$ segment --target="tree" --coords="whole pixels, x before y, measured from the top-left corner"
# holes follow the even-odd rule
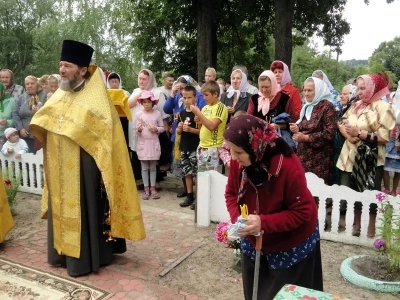
[[[397,77],[392,79],[396,80],[396,79],[400,78],[400,36],[390,41],[386,41],[381,43],[378,48],[373,51],[372,55],[369,59],[369,63],[370,67],[373,72],[390,71]]]
[[[2,2],[2,8],[0,11],[0,63],[1,67],[5,67],[13,70],[15,77],[20,80],[26,75],[25,70],[28,65],[32,63],[33,55],[33,37],[31,31],[41,26],[54,12],[52,8],[55,1],[51,0],[8,0]]]

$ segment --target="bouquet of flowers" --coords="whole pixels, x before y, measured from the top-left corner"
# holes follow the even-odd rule
[[[215,237],[217,241],[222,243],[225,247],[233,249],[233,253],[234,265],[236,266],[241,263],[241,243],[240,238],[235,237],[233,238],[228,235],[228,230],[231,225],[232,225],[230,221],[225,221],[227,222],[220,222],[217,226],[215,233]]]

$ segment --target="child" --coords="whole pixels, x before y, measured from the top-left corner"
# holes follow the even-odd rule
[[[54,73],[52,76],[51,74],[48,78],[49,93],[55,93],[59,86],[59,80]]]
[[[137,154],[141,164],[142,174],[142,178],[144,186],[144,190],[142,194],[142,199],[147,200],[150,196],[154,199],[158,199],[160,197],[155,187],[157,171],[156,166],[161,154],[161,150],[159,141],[158,134],[164,131],[164,124],[160,113],[158,110],[154,110],[153,107],[158,104],[158,99],[156,99],[151,91],[143,91],[137,100],[137,102],[143,106],[143,110],[136,113],[136,129],[138,133],[137,139]]]
[[[225,105],[219,101],[219,97],[220,89],[218,84],[214,81],[208,81],[201,87],[201,91],[207,103],[200,112],[198,107],[191,105],[190,108],[199,120],[202,125],[200,129],[200,142],[197,151],[198,170],[204,169],[208,170],[212,169],[216,170],[219,164],[218,148],[223,144],[223,135],[228,117],[228,111]],[[194,202],[190,207],[191,209],[195,209]]]
[[[5,131],[5,135],[7,139],[6,143],[4,144],[2,149],[1,152],[5,155],[7,156],[13,153],[15,153],[15,158],[20,158],[21,154],[28,153],[29,149],[27,144],[24,140],[19,138],[19,136],[18,131],[14,128],[7,128]]]
[[[185,200],[179,204],[182,207],[190,206],[194,202],[193,187],[193,178],[197,173],[197,164],[196,151],[199,144],[199,132],[200,132],[198,124],[194,121],[195,116],[190,107],[196,103],[196,89],[192,86],[186,86],[182,91],[182,95],[185,108],[178,115],[178,121],[177,134],[181,135],[181,139],[179,148],[180,152],[180,158],[182,166],[182,171],[185,178],[187,192],[187,196]]]

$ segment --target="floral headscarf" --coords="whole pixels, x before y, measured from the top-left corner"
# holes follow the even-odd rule
[[[5,100],[12,97],[11,96],[11,95],[7,93],[6,94],[6,90],[4,84],[0,82],[0,112],[3,112],[4,110],[4,100]]]
[[[179,81],[179,78],[184,78],[187,83],[187,86],[192,86],[196,88],[198,85],[198,83],[189,75],[183,75],[178,78]]]
[[[157,83],[154,75],[153,72],[147,69],[142,69],[139,73],[139,74],[145,71],[149,74],[149,78],[148,82],[144,88],[144,90],[150,91],[156,88],[157,88]],[[139,78],[138,80],[138,85],[139,83]]]
[[[281,82],[279,85],[281,89],[287,84],[291,82],[292,81],[288,66],[284,62],[277,60],[272,63],[270,68],[272,72],[275,70],[271,68],[275,65],[274,64],[278,63],[282,64],[283,68],[283,73]]]
[[[367,75],[362,75],[356,78],[364,80],[366,90],[365,93],[365,98],[360,100],[355,107],[354,111],[359,117],[367,105],[380,99],[384,96],[390,93],[390,92],[384,80],[380,75],[376,74],[371,74]]]
[[[322,79],[328,87],[330,91],[334,90],[334,88],[327,76],[322,70],[316,70],[312,73],[312,77],[320,77],[324,78]]]
[[[231,119],[231,121],[227,126],[224,135],[225,140],[229,141],[237,146],[242,148],[245,152],[249,154],[252,165],[250,167],[254,171],[257,167],[265,171],[265,174],[268,174],[266,163],[263,160],[267,147],[274,148],[276,147],[275,141],[278,137],[275,128],[263,120],[251,115],[241,115]],[[249,167],[243,167],[238,196],[238,203],[245,193],[245,187],[248,180],[248,174],[247,174]]]
[[[232,74],[238,72],[238,71],[241,73],[242,77],[241,82],[239,88],[239,90],[234,90],[233,86],[232,85],[229,87],[227,97],[230,98],[234,95],[234,93],[238,94],[238,98],[241,97],[246,97],[246,93],[249,85],[247,80],[247,76],[242,70],[238,69],[237,69],[233,71]]]
[[[310,102],[306,102],[303,106],[301,110],[299,120],[295,124],[299,124],[302,120],[304,116],[305,116],[307,120],[310,120],[313,109],[317,104],[323,100],[328,100],[332,102],[334,97],[328,87],[323,81],[318,78],[314,77],[310,77],[306,79],[305,83],[310,81],[310,79],[314,82],[315,88],[315,94],[314,99]]]
[[[264,71],[259,77],[259,81],[261,76],[262,77],[266,76],[270,79],[271,85],[271,92],[269,97],[264,97],[261,92],[262,91],[259,92],[258,105],[258,111],[262,110],[262,114],[265,116],[268,112],[270,108],[270,102],[272,101],[279,90],[279,86],[277,82],[276,78],[273,72],[269,70],[266,71]]]

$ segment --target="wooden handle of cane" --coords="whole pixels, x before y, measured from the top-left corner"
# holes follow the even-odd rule
[[[264,231],[262,229],[259,236],[256,236],[256,244],[255,249],[256,251],[260,251],[262,248],[262,240]]]

